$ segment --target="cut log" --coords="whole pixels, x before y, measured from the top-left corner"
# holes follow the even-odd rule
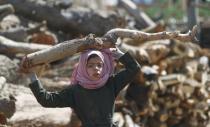
[[[93,33],[97,35],[102,35],[107,31],[113,28],[120,27],[124,27],[125,23],[125,20],[118,15],[116,14],[110,14],[103,16],[102,14],[94,12],[93,10],[88,9],[84,9],[82,10],[77,8],[77,10],[72,10],[74,9],[68,10],[64,10],[60,11],[59,9],[45,5],[39,5],[33,2],[31,2],[27,0],[4,0],[0,2],[0,4],[4,4],[9,3],[13,5],[17,14],[21,15],[36,21],[41,21],[39,22],[46,20],[49,27],[56,30],[60,30],[66,32],[74,34],[84,34],[86,35],[90,33]]]
[[[124,117],[123,119],[123,114],[120,112],[115,112],[113,116],[113,121],[117,123],[118,123],[118,125],[119,127],[123,127],[123,126],[125,122]]]
[[[0,5],[0,22],[6,15],[14,13],[14,9],[12,5],[10,4],[6,4],[4,5]]]
[[[181,83],[185,80],[185,76],[180,74],[170,74],[172,75],[160,76],[158,79],[158,83],[160,88],[165,87],[171,85],[175,85]]]
[[[142,10],[138,9],[138,7],[130,0],[119,0],[119,5],[126,9],[133,17],[134,15],[134,17],[140,25],[144,28],[151,26],[155,26],[155,22],[153,22],[151,18],[146,15]]]
[[[15,29],[17,28],[5,31],[0,31],[0,36],[3,36],[9,39],[11,39],[17,41],[24,41],[27,37],[27,33],[25,29],[21,28],[19,28]]]
[[[118,37],[124,37],[136,39],[145,39],[149,40],[164,39],[172,39],[172,38],[184,41],[196,41],[195,34],[197,27],[194,27],[193,31],[188,33],[189,34],[180,34],[176,32],[169,32],[151,33],[147,33],[139,31],[134,30],[122,29],[114,29],[110,31],[101,38],[97,38],[93,35],[91,34],[85,38],[81,39],[76,39],[67,41],[63,43],[61,43],[50,48],[27,55],[27,59],[25,59],[23,63],[24,63],[31,66],[39,64],[48,63],[61,59],[65,57],[73,55],[76,53],[92,48],[108,48],[113,47],[115,42],[117,41]]]
[[[135,57],[135,58],[140,64],[151,63],[151,59],[149,55],[146,51],[146,50],[140,47],[132,46],[124,43],[123,42],[120,46],[121,49],[125,51],[128,51],[131,55]]]
[[[16,26],[17,25],[15,24],[9,24],[9,23],[7,24],[8,21],[7,20],[2,22],[6,22],[1,24],[1,27],[5,28],[4,29],[0,31],[0,36],[3,36],[9,39],[22,42],[23,41],[29,40],[27,39],[31,36],[28,36],[28,35],[36,33],[39,33],[40,32],[40,28],[45,27],[46,27],[46,22],[43,22],[36,25],[30,28],[26,28],[28,29],[19,26],[19,24],[17,27],[13,28],[12,27],[12,26]],[[49,44],[46,42],[44,43],[42,44]]]
[[[63,58],[69,56],[71,56],[84,50],[93,48],[96,49],[107,48],[114,47],[114,43],[111,42],[106,40],[102,41],[102,39],[100,38],[95,38],[93,34],[91,34],[85,38],[81,39],[77,39],[66,41],[62,43],[58,44],[54,46],[37,52],[32,53],[27,55],[26,59],[23,60],[23,65],[27,65],[27,66],[31,67],[35,65],[49,63]]]
[[[16,42],[8,39],[2,36],[0,36],[0,53],[11,53],[9,54],[14,53],[14,54],[17,53],[21,53],[26,54],[30,53],[44,49],[51,47],[52,46],[47,45],[35,44],[30,44],[22,42]]]
[[[135,124],[130,115],[125,115],[125,127],[134,127],[135,125]]]
[[[157,41],[151,41],[138,46],[134,46],[123,43],[120,46],[123,50],[128,51],[133,55],[140,64],[144,64],[147,63],[152,64],[156,64],[162,59],[166,57],[170,52],[170,48],[168,48],[170,44],[170,40],[159,40]]]
[[[166,122],[169,117],[169,115],[167,111],[167,109],[160,109],[159,113],[158,111],[156,118],[157,116],[157,120],[158,118],[160,122]]]

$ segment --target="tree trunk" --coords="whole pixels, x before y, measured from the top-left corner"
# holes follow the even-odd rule
[[[95,37],[91,34],[85,38],[81,39],[76,39],[67,41],[46,49],[30,54],[27,55],[27,60],[26,58],[24,62],[26,65],[26,63],[30,65],[31,66],[39,64],[48,63],[61,59],[65,57],[73,55],[76,53],[92,48],[108,48],[113,47],[115,42],[116,42],[118,37],[125,37],[135,39],[153,40],[162,39],[177,39],[183,41],[195,41],[195,33],[197,29],[195,28],[194,27],[193,31],[186,34],[180,34],[176,32],[167,32],[151,33],[147,33],[139,31],[134,30],[122,29],[115,29],[111,30],[101,38],[97,38]]]
[[[9,54],[14,53],[12,54],[21,53],[26,54],[38,51],[44,49],[51,47],[52,46],[46,45],[35,44],[31,44],[20,42],[16,42],[8,39],[2,36],[0,36],[0,53],[11,53]]]
[[[49,63],[63,58],[69,56],[71,56],[79,52],[83,51],[87,49],[96,48],[94,49],[108,48],[113,47],[114,43],[104,40],[104,42],[99,38],[95,38],[94,35],[91,34],[85,38],[81,39],[77,39],[66,41],[62,43],[58,44],[54,46],[37,52],[33,53],[27,55],[26,59],[24,59],[24,63],[26,63],[32,66],[39,64]]]
[[[102,14],[94,12],[95,11],[85,9],[81,10],[82,9],[72,10],[74,9],[68,10],[63,10],[61,11],[55,8],[46,5],[42,5],[42,6],[26,0],[4,0],[0,2],[0,4],[2,4],[11,3],[14,7],[17,14],[22,15],[26,17],[36,21],[41,21],[39,22],[46,20],[49,27],[54,29],[56,30],[60,30],[65,32],[69,32],[73,34],[84,34],[86,35],[90,33],[93,33],[97,35],[102,35],[107,31],[113,28],[118,27],[123,27],[125,23],[125,21],[117,15],[115,14],[107,14],[103,17]]]

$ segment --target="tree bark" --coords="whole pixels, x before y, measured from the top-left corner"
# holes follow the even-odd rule
[[[108,33],[104,36],[111,36],[117,38],[117,37],[128,38],[140,40],[149,41],[157,40],[168,39],[174,39],[179,40],[185,42],[198,42],[197,38],[196,37],[196,33],[198,29],[197,25],[196,27],[195,25],[192,30],[185,34],[181,34],[181,33],[177,31],[173,32],[166,32],[166,31],[155,33],[146,33],[141,31],[135,30],[122,29],[120,28],[113,29],[107,32]]]
[[[95,36],[91,34],[85,38],[81,39],[76,39],[67,41],[46,49],[33,53],[27,55],[27,59],[24,60],[24,63],[29,65],[32,66],[40,64],[49,63],[65,57],[73,55],[76,53],[86,50],[86,49],[95,48],[99,49],[100,48],[108,48],[113,47],[115,42],[116,42],[118,37],[125,37],[135,39],[155,40],[162,39],[173,39],[171,38],[177,39],[183,41],[196,41],[195,36],[196,28],[194,28],[193,31],[186,34],[180,34],[176,32],[167,32],[151,33],[147,33],[139,31],[134,30],[122,29],[114,29],[110,31],[101,38],[93,37]],[[147,54],[142,54],[145,55]]]
[[[79,39],[69,40],[61,43],[49,48],[36,52],[32,53],[27,55],[26,59],[24,59],[24,63],[28,64],[28,65],[32,66],[40,64],[48,63],[61,59],[65,57],[74,55],[75,54],[83,51],[87,49],[95,48],[98,49],[114,47],[114,43],[104,40],[104,43],[101,38],[95,38],[94,35],[91,34],[85,38]]]
[[[79,9],[75,10],[71,9],[72,10],[63,10],[61,11],[55,8],[45,5],[38,5],[32,2],[30,2],[26,0],[4,0],[0,2],[0,4],[4,4],[9,3],[13,5],[17,14],[22,15],[33,20],[38,21],[47,21],[47,23],[48,27],[56,30],[60,30],[66,32],[74,34],[84,34],[86,35],[90,33],[93,33],[97,35],[102,35],[107,31],[113,28],[119,27],[123,27],[125,23],[125,21],[117,15],[115,14],[108,14],[104,16],[89,9],[83,10]]]
[[[26,30],[22,28],[19,27],[19,28],[9,30],[5,31],[0,31],[0,36],[3,36],[9,39],[11,39],[17,41],[22,41],[26,40],[24,39],[27,38],[27,34],[28,35]]]
[[[16,42],[12,40],[6,38],[2,36],[0,36],[0,53],[11,53],[9,54],[14,53],[12,54],[21,53],[26,54],[34,52],[45,49],[50,47],[52,47],[48,45],[34,44],[30,44],[22,42]]]

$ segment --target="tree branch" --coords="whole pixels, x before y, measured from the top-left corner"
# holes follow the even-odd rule
[[[14,53],[12,54],[21,53],[26,54],[34,52],[45,49],[50,47],[52,46],[46,45],[36,44],[32,44],[21,42],[16,42],[12,40],[6,38],[2,36],[0,36],[0,53],[11,53],[9,54]]]
[[[195,36],[196,30],[197,32],[197,27],[194,27],[194,29],[186,34],[181,34],[177,32],[167,32],[151,33],[147,33],[140,31],[124,29],[117,28],[111,30],[101,38],[96,37],[92,34],[88,35],[86,38],[80,39],[76,39],[67,41],[43,50],[36,52],[27,55],[27,59],[24,60],[31,66],[37,65],[39,64],[52,62],[65,57],[73,55],[76,53],[92,48],[97,49],[107,48],[114,47],[116,41],[118,37],[125,37],[135,39],[141,39],[149,41],[150,40],[171,39],[176,39],[182,41],[190,41],[197,42],[197,40]]]
[[[174,39],[179,40],[185,42],[198,42],[197,37],[196,39],[196,34],[198,30],[198,27],[196,26],[194,26],[192,30],[185,34],[181,34],[181,33],[177,31],[173,32],[166,32],[166,31],[155,33],[148,33],[140,31],[135,30],[123,29],[119,28],[113,29],[107,32],[107,35],[106,33],[105,37],[108,36],[117,38],[120,37],[125,38],[129,38],[138,40],[149,41],[157,40],[168,39]]]

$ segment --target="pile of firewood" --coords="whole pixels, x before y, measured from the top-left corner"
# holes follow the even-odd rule
[[[209,90],[210,80],[209,67],[210,49],[202,49],[199,45],[188,42],[187,43],[175,41],[163,41],[159,40],[158,42],[147,42],[148,47],[145,46],[146,51],[150,51],[149,56],[156,58],[148,64],[142,63],[142,71],[136,78],[128,87],[125,91],[124,99],[117,100],[122,103],[118,103],[117,110],[121,112],[124,116],[124,121],[126,121],[126,115],[130,115],[132,119],[135,124],[147,127],[174,127],[172,126],[181,127],[206,127],[209,123],[209,115],[210,111],[209,106],[210,88]],[[151,45],[148,43],[154,43]],[[143,69],[148,68],[150,69]]]
[[[4,55],[11,59],[15,59],[15,65],[23,60],[23,65],[36,66],[35,71],[40,72],[39,65],[46,65],[53,62],[60,62],[64,66],[66,61],[59,61],[59,60],[68,58],[88,48],[107,48],[114,47],[117,43],[121,49],[129,52],[140,63],[142,67],[140,72],[130,84],[127,88],[122,91],[116,102],[116,111],[114,116],[114,120],[118,121],[120,127],[131,127],[135,126],[146,127],[206,127],[210,122],[210,112],[209,108],[210,100],[210,77],[209,66],[210,50],[200,46],[201,42],[196,37],[198,30],[197,26],[187,33],[173,32],[166,32],[162,24],[153,22],[145,13],[138,10],[133,3],[125,0],[120,0],[119,5],[127,10],[135,19],[137,24],[146,29],[138,30],[134,30],[126,29],[126,22],[124,18],[115,13],[98,13],[92,10],[71,8],[72,3],[59,2],[55,5],[49,5],[31,0],[2,0],[0,4],[0,54]],[[3,92],[0,91],[0,126],[7,123],[7,119],[11,117],[15,112],[14,99],[7,93],[7,101],[3,97]],[[5,89],[6,84],[11,83],[15,84],[14,80],[19,79],[19,76],[15,77],[8,76],[7,73],[0,73],[0,90]],[[80,126],[80,122],[75,114],[73,114],[71,123],[72,127]],[[4,112],[10,109],[6,106],[8,100],[11,101],[12,112],[9,115]],[[48,71],[48,77],[52,76],[49,73],[55,73],[52,66]],[[56,79],[63,78],[60,74],[56,74]],[[10,68],[12,74],[18,68]],[[18,123],[16,127],[25,125],[26,123]],[[61,70],[60,63],[54,66]],[[75,58],[70,58],[72,63],[75,64]],[[31,124],[27,120],[27,127]],[[36,122],[30,122],[35,126]],[[208,34],[209,29],[205,29]],[[32,93],[27,92],[28,96]],[[205,45],[209,44],[205,42]]]

